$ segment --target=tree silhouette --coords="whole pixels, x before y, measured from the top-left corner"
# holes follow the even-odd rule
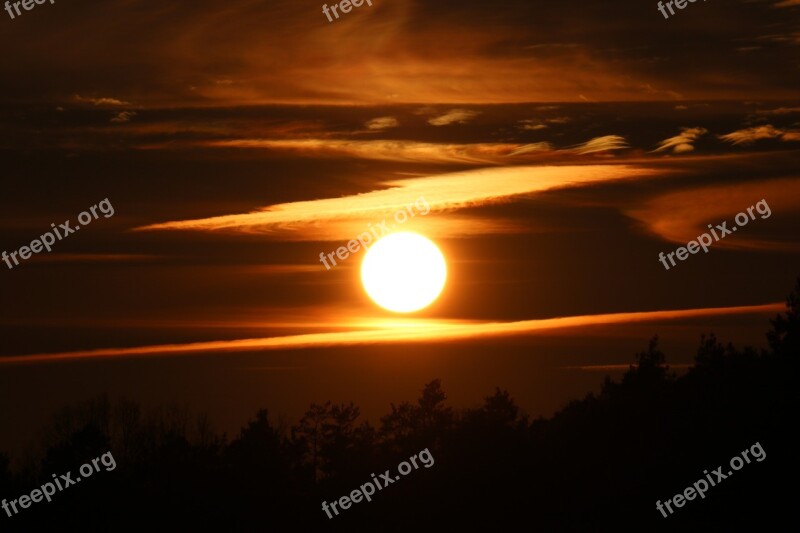
[[[623,385],[636,383],[637,384],[650,385],[664,381],[667,377],[667,372],[669,368],[666,364],[666,359],[665,355],[658,347],[659,340],[658,336],[654,336],[649,342],[647,351],[636,353],[636,365],[632,365],[623,378]]]
[[[446,395],[442,389],[440,380],[436,379],[425,385],[416,406],[405,401],[397,406],[391,404],[391,413],[381,418],[381,436],[393,449],[406,451],[420,447],[431,446],[439,434],[449,428],[454,420],[454,414],[452,408],[444,406]]]
[[[798,278],[796,285],[792,292],[788,295],[786,303],[787,307],[787,311],[784,315],[778,314],[776,318],[770,321],[772,325],[772,330],[767,333],[767,337],[770,348],[774,354],[781,356],[787,356],[796,357],[800,356],[800,278]]]

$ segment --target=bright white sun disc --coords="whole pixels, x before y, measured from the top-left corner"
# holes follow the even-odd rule
[[[377,241],[366,253],[361,269],[362,282],[368,295],[380,306],[393,312],[410,312],[419,310],[431,304],[440,294],[445,284],[447,273],[446,263],[443,254],[433,242],[419,234],[408,232],[400,232],[391,234]]]

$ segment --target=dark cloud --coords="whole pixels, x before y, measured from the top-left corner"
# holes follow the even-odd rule
[[[3,99],[21,101],[67,101],[77,93],[88,99],[138,102],[142,105],[224,105],[274,103],[387,103],[398,102],[489,103],[532,101],[595,101],[787,97],[798,90],[797,54],[800,43],[796,29],[800,12],[796,7],[776,8],[774,2],[752,1],[694,3],[665,21],[652,2],[507,1],[493,6],[479,1],[410,0],[402,2],[376,0],[372,8],[357,10],[331,24],[324,18],[319,1],[201,0],[190,5],[174,1],[154,3],[143,0],[74,0],[5,21],[0,41],[7,50]]]

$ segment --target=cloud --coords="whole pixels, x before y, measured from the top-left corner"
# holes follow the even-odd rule
[[[782,44],[800,44],[800,32],[789,31],[785,33],[777,33],[758,36],[757,41]]]
[[[539,152],[546,152],[553,151],[553,146],[548,142],[538,142],[524,145],[519,147],[509,154],[511,156],[515,156],[528,153]]]
[[[761,115],[782,115],[789,114],[800,113],[800,107],[781,107],[776,109],[766,110],[759,110],[754,113]],[[800,2],[800,0],[797,1]]]
[[[370,130],[383,130],[398,127],[399,123],[397,119],[393,117],[380,117],[372,119],[365,123],[365,127]]]
[[[116,348],[0,357],[0,365],[12,365],[77,360],[169,355],[186,355],[204,353],[226,353],[248,351],[285,350],[315,347],[319,348],[339,346],[408,343],[450,342],[468,339],[524,336],[568,329],[619,324],[662,322],[692,318],[756,314],[772,314],[785,310],[783,302],[761,305],[588,315],[508,322],[455,321],[439,320],[395,320],[390,323],[377,322],[372,326],[362,330],[313,333],[287,336],[134,347],[130,348]]]
[[[661,141],[658,146],[653,152],[659,152],[672,149],[673,153],[684,153],[694,151],[693,143],[701,136],[709,132],[705,128],[699,127],[693,128],[681,128],[681,134]]]
[[[764,199],[775,217],[776,212],[789,219],[800,210],[800,178],[782,178],[739,184],[728,183],[698,187],[663,194],[626,211],[627,215],[640,222],[647,231],[667,241],[682,245],[709,231],[708,224],[720,224],[727,220],[730,227],[735,216]],[[795,233],[790,229],[785,231],[782,240],[779,233],[780,227],[774,224],[767,226],[769,218],[762,221],[760,214],[754,210],[756,220],[751,222],[746,231],[741,231],[714,242],[711,248],[789,251],[800,250],[800,246],[795,241]],[[769,238],[759,238],[758,233],[769,230]]]
[[[137,114],[133,111],[122,111],[113,117],[109,120],[114,123],[123,123],[127,122]]]
[[[744,129],[723,135],[717,136],[721,139],[736,145],[749,145],[759,140],[770,139],[779,139],[785,142],[797,141],[800,140],[800,130],[785,130],[777,128],[771,125],[763,125]]]
[[[356,140],[334,139],[238,139],[189,142],[183,145],[225,148],[258,149],[296,152],[305,157],[351,157],[375,160],[405,162],[496,164],[509,164],[508,157],[526,156],[539,158],[544,155],[569,158],[579,155],[625,149],[629,147],[624,137],[609,135],[596,138],[566,149],[556,149],[551,142],[539,142],[526,144],[514,143],[431,143],[402,140]],[[146,145],[141,148],[158,148],[158,145]],[[169,147],[174,148],[178,143],[169,143]]]
[[[66,10],[56,31],[45,24],[29,28],[27,44],[6,57],[3,102],[18,99],[51,103],[58,95],[97,91],[152,107],[215,105],[405,103],[419,105],[435,103],[458,107],[487,103],[594,101],[654,101],[680,92],[689,100],[748,97],[767,99],[794,98],[797,92],[796,71],[783,67],[792,53],[742,54],[729,44],[752,45],[766,29],[792,47],[797,41],[797,9],[773,9],[794,5],[797,0],[737,2],[725,9],[724,21],[686,34],[683,47],[664,47],[675,36],[672,26],[654,17],[642,19],[633,0],[624,0],[611,6],[598,3],[571,10],[569,3],[510,2],[492,13],[491,25],[478,2],[444,2],[424,1],[388,2],[350,16],[358,19],[359,32],[347,20],[329,24],[320,12],[311,17],[291,0],[256,2],[252,0],[197,0],[190,11],[141,0],[106,0],[94,10]],[[17,39],[14,32],[5,32],[0,39],[8,50]]]
[[[74,96],[74,100],[84,103],[90,103],[96,106],[104,105],[113,106],[120,106],[131,105],[130,102],[123,101],[115,98],[107,98],[103,97],[101,98],[83,97],[77,94]]]
[[[505,143],[478,143],[468,144],[432,143],[398,140],[370,140],[312,139],[238,139],[232,140],[201,142],[202,147],[261,149],[299,152],[305,157],[352,157],[375,160],[406,162],[454,163],[494,164],[507,163],[506,156],[524,153],[521,149],[534,146],[540,152],[550,148],[549,144],[526,145]]]
[[[478,116],[481,112],[458,109],[454,109],[445,114],[428,120],[428,123],[435,126],[442,126],[454,124],[454,123],[463,124]]]
[[[527,130],[532,131],[544,129],[549,128],[546,124],[541,121],[537,120],[519,120],[520,124],[519,128],[523,130]]]
[[[248,213],[232,214],[200,219],[164,222],[141,227],[136,230],[163,230],[230,231],[245,233],[266,232],[288,228],[300,233],[304,230],[332,220],[358,220],[365,224],[390,215],[420,197],[425,198],[432,212],[439,212],[498,203],[517,196],[592,183],[629,179],[651,175],[655,171],[624,165],[582,165],[578,166],[519,166],[482,169],[384,182],[385,189],[350,196],[303,201],[267,206]]]
[[[571,150],[575,153],[581,155],[593,153],[625,149],[629,147],[624,137],[613,135],[609,135],[605,136],[599,137],[590,140],[577,146]]]
[[[537,130],[546,129],[549,124],[566,124],[571,121],[570,117],[553,117],[555,118],[537,119],[527,119],[518,121],[520,124],[519,128],[523,130]]]

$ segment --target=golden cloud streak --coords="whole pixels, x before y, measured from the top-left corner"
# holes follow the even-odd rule
[[[425,320],[413,319],[409,321],[395,320],[395,324],[376,320],[376,328],[367,330],[318,333],[279,337],[147,346],[127,348],[114,348],[6,357],[0,358],[0,365],[10,365],[93,359],[108,359],[126,357],[168,355],[186,355],[200,353],[257,351],[380,344],[434,342],[453,341],[532,334],[571,328],[640,322],[653,322],[715,316],[773,313],[786,309],[783,303],[773,303],[765,305],[622,313],[578,316],[510,322],[492,322]]]
[[[483,169],[385,182],[389,188],[351,196],[278,204],[247,213],[225,215],[201,219],[165,222],[141,227],[136,230],[175,230],[256,232],[284,229],[288,226],[299,229],[325,221],[355,219],[373,220],[388,216],[423,197],[433,212],[479,206],[504,201],[512,197],[580,185],[636,178],[653,174],[651,170],[624,165],[587,165],[583,166],[523,166]]]

